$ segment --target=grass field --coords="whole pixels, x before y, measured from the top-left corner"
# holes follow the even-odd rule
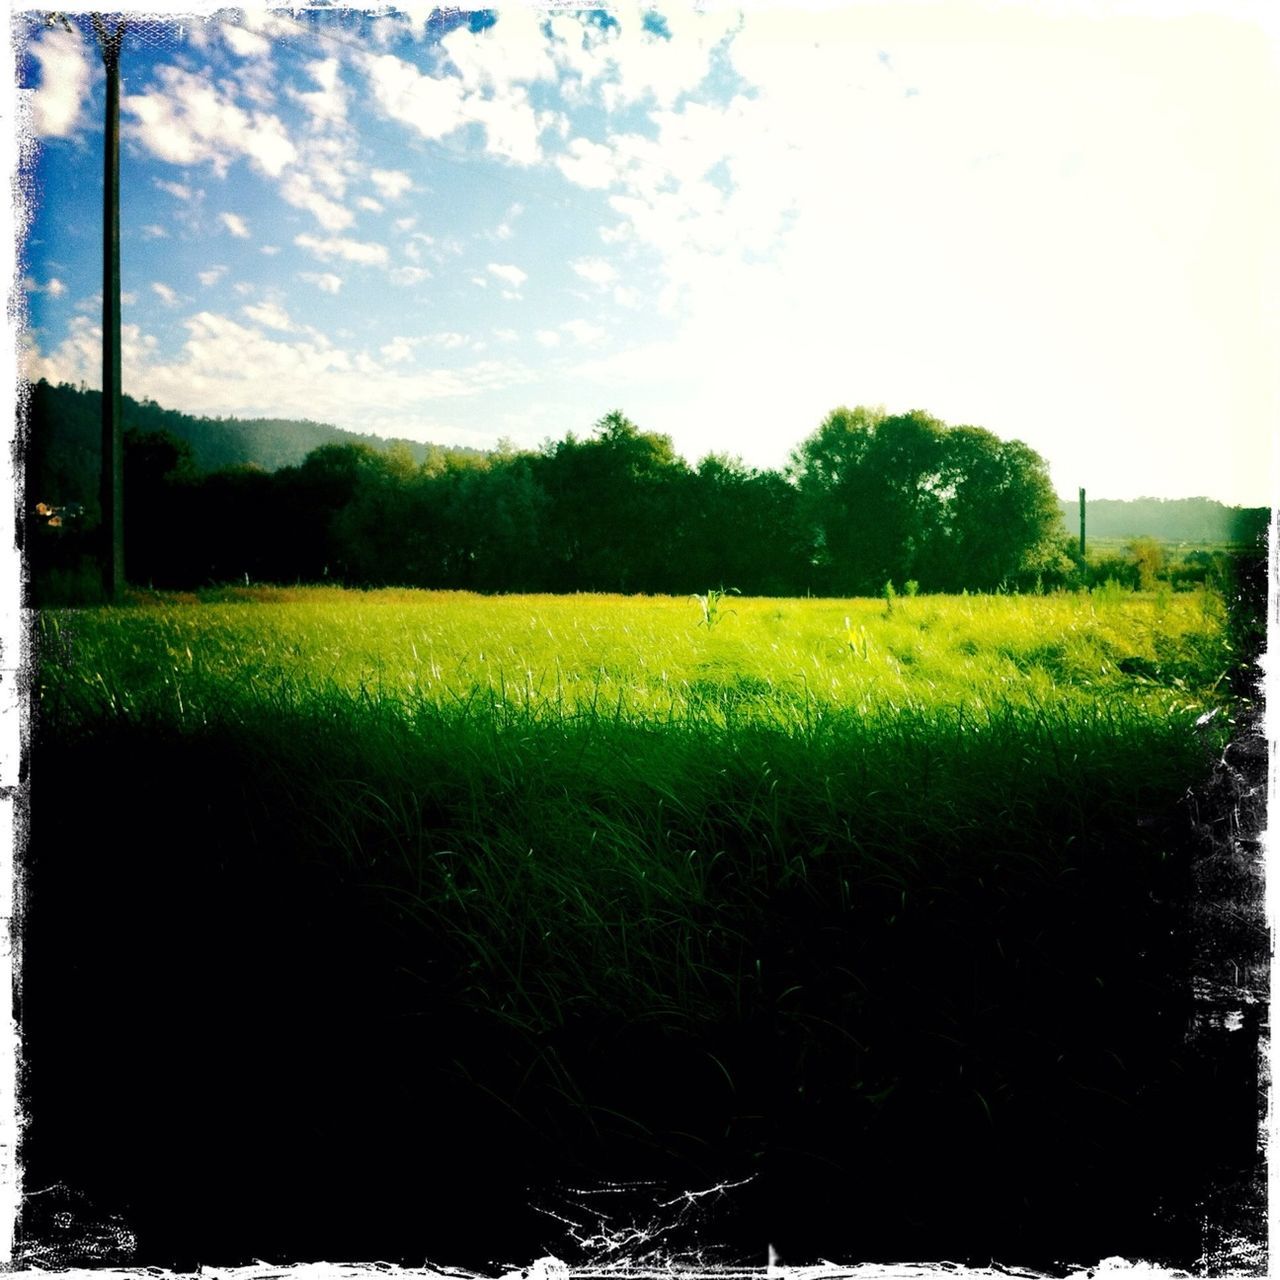
[[[60,719],[110,709],[112,714],[159,714],[181,722],[224,704],[231,689],[265,704],[301,707],[328,696],[443,713],[479,703],[497,720],[605,719],[706,725],[736,716],[789,728],[809,724],[814,716],[871,716],[961,708],[982,714],[1013,707],[1050,710],[1125,705],[1159,715],[1205,710],[1231,664],[1223,601],[1213,592],[1137,596],[1124,590],[1043,597],[912,597],[886,601],[754,600],[723,597],[708,627],[698,601],[674,598],[505,596],[312,588],[230,588],[195,597],[153,597],[150,607],[44,614],[41,621],[44,649],[71,658],[48,675],[41,701],[56,699]]]
[[[1212,1146],[1235,1095],[1184,1118],[1209,1069],[1186,1043],[1189,875],[1199,836],[1183,801],[1208,782],[1237,717],[1228,613],[1214,592],[818,601],[689,598],[511,597],[261,587],[40,616],[31,881],[60,912],[45,934],[50,992],[117,1044],[93,1002],[114,982],[169,1028],[336,1038],[347,1045],[308,1087],[242,1072],[231,1094],[260,1118],[283,1106],[295,1143],[336,1088],[371,1133],[429,1133],[453,1162],[472,1142],[499,1152],[515,1198],[540,1163],[560,1177],[752,1177],[775,1219],[768,1236],[838,1246],[851,1203],[861,1206],[863,1256],[993,1249],[996,1238],[1042,1256],[1066,1204],[1103,1254],[1166,1239],[1170,1257],[1199,1249],[1189,1212],[1211,1166],[1236,1157],[1187,1142],[1187,1123]],[[121,1177],[159,1242],[185,1220],[141,1157]],[[84,977],[110,903],[152,941],[115,944],[105,975]],[[213,964],[190,954],[191,940],[235,927],[253,954]],[[131,857],[104,867],[97,838],[104,826],[129,834]],[[349,1046],[361,1027],[375,1044],[376,1071]],[[424,1185],[420,1174],[382,1192],[388,1205]],[[170,1138],[153,1135],[147,1158],[159,1161]],[[67,1111],[94,1132],[88,1101]]]

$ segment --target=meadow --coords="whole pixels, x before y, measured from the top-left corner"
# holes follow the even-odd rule
[[[1214,591],[828,600],[466,594],[247,586],[184,596],[137,594],[126,608],[44,611],[36,625],[30,931],[50,1012],[34,1009],[34,1058],[52,1063],[69,1010],[105,1077],[139,1107],[168,1106],[137,1154],[111,1170],[160,1257],[216,1216],[237,1136],[275,1134],[292,1196],[241,1213],[246,1251],[306,1237],[361,1251],[321,1206],[341,1152],[397,1168],[359,1183],[384,1209],[361,1220],[418,1246],[394,1208],[429,1198],[422,1247],[445,1248],[460,1185],[483,1181],[516,1241],[538,1235],[521,1210],[532,1184],[636,1177],[669,1184],[739,1178],[755,1219],[728,1231],[851,1256],[1060,1258],[1068,1218],[1073,1248],[1186,1259],[1202,1247],[1194,1215],[1212,1179],[1247,1168],[1249,1096],[1211,1085],[1215,1068],[1186,1040],[1193,949],[1188,887],[1211,832],[1188,798],[1207,793],[1241,710],[1228,608]],[[125,1022],[157,1043],[258,1045],[253,1060],[183,1068],[190,1092],[156,1069],[110,1067],[122,991],[133,1003]],[[71,1133],[103,1125],[66,1062],[39,1078],[65,1112],[44,1161],[76,1160],[86,1183],[106,1177],[105,1156],[73,1155]],[[208,1173],[198,1209],[156,1181],[177,1134],[204,1143]],[[124,860],[103,860],[103,828],[128,836]],[[404,1174],[402,1143],[432,1154]],[[294,1067],[264,1064],[268,1043]]]

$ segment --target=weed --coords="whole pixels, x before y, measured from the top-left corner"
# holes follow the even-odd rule
[[[695,595],[691,597],[699,604],[702,615],[698,625],[704,625],[710,630],[728,614],[736,611],[724,609],[722,603],[726,595],[736,595],[740,594],[735,588],[723,589],[711,588],[703,595]]]

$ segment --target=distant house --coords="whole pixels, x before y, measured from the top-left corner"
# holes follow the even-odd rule
[[[48,528],[61,528],[79,521],[83,516],[83,505],[79,503],[71,503],[56,505],[38,501],[33,512]]]

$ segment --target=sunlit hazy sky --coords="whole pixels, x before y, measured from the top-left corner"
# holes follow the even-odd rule
[[[448,16],[417,3],[380,18],[340,9],[138,20],[124,38],[122,107],[122,237],[125,391],[191,413],[307,417],[356,430],[487,447],[503,436],[530,448],[620,408],[643,428],[668,433],[690,462],[714,450],[773,467],[839,403],[916,409],[1025,440],[1045,456],[1060,494],[1085,484],[1094,497],[1205,495],[1250,505],[1271,502],[1272,441],[1279,412],[1280,69],[1264,6],[1044,4],[895,3],[891,6],[540,9],[516,5]],[[85,18],[71,14],[72,32],[19,16],[19,103],[34,139],[23,262],[28,374],[99,386],[102,71]]]

